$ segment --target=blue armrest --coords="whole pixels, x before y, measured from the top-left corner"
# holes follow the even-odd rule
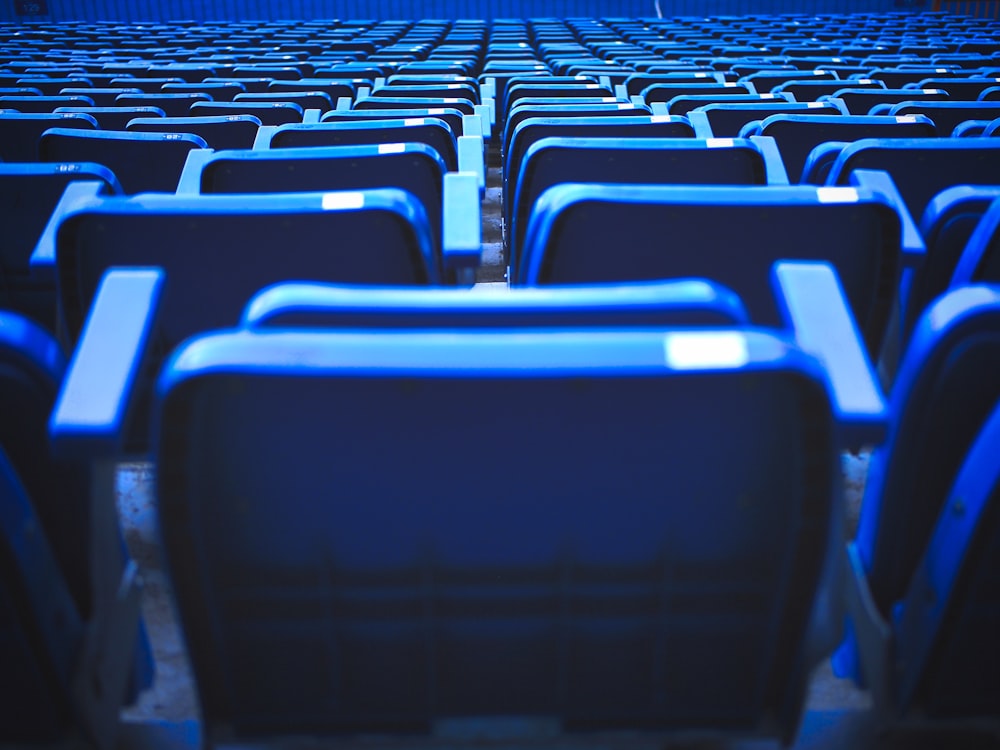
[[[445,270],[455,271],[467,281],[480,264],[481,248],[481,207],[479,185],[477,175],[473,173],[460,172],[445,174],[444,179],[443,210],[443,238],[442,245]]]
[[[476,177],[481,197],[485,192],[486,180],[485,156],[482,137],[474,135],[461,135],[457,140],[458,171],[462,173],[473,173]]]
[[[353,101],[351,97],[347,96],[342,96],[338,98],[336,105],[336,111],[348,111],[352,109],[353,105]]]
[[[49,424],[49,432],[54,451],[65,456],[84,456],[91,459],[116,455],[120,452],[135,385],[153,340],[165,276],[161,269],[120,269],[108,271],[102,279],[70,364]]]
[[[278,126],[259,126],[252,148],[254,150],[265,150],[270,148],[271,141]]]
[[[216,152],[212,149],[197,149],[189,151],[178,184],[176,194],[196,195],[200,194],[202,172],[205,164],[209,161]]]
[[[316,123],[320,122],[321,110],[317,108],[309,108],[304,111],[302,122],[305,123]]]
[[[782,159],[776,142],[772,136],[751,136],[749,140],[757,146],[764,160],[767,180],[768,185],[790,185],[786,169]]]
[[[843,447],[854,447],[881,443],[887,434],[888,409],[874,370],[834,269],[827,263],[779,262],[772,268],[772,281],[779,310],[786,325],[794,334],[799,346],[821,362],[827,374],[832,405]]]
[[[474,107],[475,114],[478,115],[481,121],[482,136],[485,142],[492,140],[492,124],[490,107],[486,104],[476,104]]]
[[[926,246],[913,218],[899,193],[890,175],[886,171],[858,169],[851,172],[850,181],[852,185],[869,189],[886,199],[899,215],[901,224],[901,261],[903,266],[907,268],[919,267],[923,262],[926,255]]]
[[[697,138],[706,140],[716,138],[706,114],[701,111],[694,110],[689,112],[687,116]]]
[[[90,180],[69,183],[64,191],[36,244],[30,259],[30,272],[33,279],[55,284],[56,270],[56,242],[58,229],[64,218],[78,207],[101,195],[105,186],[100,182]]]

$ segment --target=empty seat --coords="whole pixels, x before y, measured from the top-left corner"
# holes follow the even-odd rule
[[[3,227],[3,234],[0,238],[0,276],[3,280],[0,296],[0,309],[12,310],[28,317],[49,331],[55,331],[56,315],[56,289],[52,280],[38,279],[31,274],[30,258],[41,235],[67,185],[76,180],[93,180],[102,183],[106,192],[120,195],[121,189],[114,175],[107,168],[94,164],[62,163],[58,164],[0,164],[0,223]]]
[[[830,554],[840,535],[832,397],[821,367],[785,333],[742,329],[609,332],[576,328],[563,331],[336,332],[293,330],[218,332],[187,343],[160,378],[158,512],[187,641],[195,666],[206,737],[230,730],[246,739],[310,729],[310,734],[432,732],[442,720],[530,716],[551,721],[567,732],[627,728],[794,736],[809,670],[837,628],[829,626],[840,606],[827,590],[838,561]],[[512,468],[469,496],[485,439],[502,444]],[[506,406],[480,427],[467,416],[478,404],[502,401]],[[697,504],[664,502],[664,475],[672,477],[670,497],[698,497]],[[704,474],[705,457],[725,456],[726,470]],[[703,690],[690,688],[707,669],[718,678]],[[760,471],[790,461],[809,472]],[[393,456],[393,472],[380,470],[387,452]],[[621,476],[629,476],[627,500],[621,495]]]
[[[935,123],[938,135],[949,136],[960,123],[969,120],[990,120],[1000,117],[1000,102],[938,101],[923,101],[919,102],[901,102],[893,106],[889,111],[889,115],[923,115],[931,119]]]
[[[941,598],[914,601],[909,592],[927,593],[922,560],[946,552],[935,544],[936,527],[949,523],[946,517],[972,524],[976,515],[965,516],[964,496],[954,492],[963,487],[962,468],[1000,399],[1000,291],[995,287],[977,285],[952,290],[935,301],[916,324],[891,394],[889,439],[872,454],[852,557],[856,577],[864,580],[873,614],[900,627],[913,628],[917,611],[895,618],[914,605],[937,621],[937,610],[952,594],[940,589]],[[978,714],[984,705],[995,706],[995,688],[985,689],[997,679],[992,655],[972,652],[965,661],[951,663],[922,659],[912,663],[894,662],[900,668],[877,676],[889,681],[890,709],[896,715],[920,706],[935,718]],[[858,664],[858,645],[853,635],[865,625],[856,606],[850,636],[833,663],[838,673],[868,680],[878,689],[887,687]],[[966,673],[971,683],[926,681],[926,674]],[[979,561],[967,582],[988,571],[986,557]],[[907,655],[916,641],[900,642],[899,656]],[[977,494],[969,497],[969,513],[978,513]],[[973,692],[960,702],[950,698],[959,690],[964,696],[967,689]],[[964,627],[961,617],[945,627]],[[964,550],[954,547],[949,553],[960,557]],[[969,588],[959,583],[956,593]],[[995,470],[995,456],[988,463]],[[959,579],[949,576],[939,582]],[[973,629],[966,637],[977,637]]]
[[[720,139],[688,139],[631,137],[626,139],[606,138],[542,138],[531,145],[525,153],[515,184],[507,190],[504,212],[509,264],[516,268],[532,208],[546,189],[563,182],[581,182],[643,184],[691,184],[748,185],[789,184],[773,141],[767,138],[750,140]]]
[[[925,116],[806,116],[795,114],[778,114],[769,116],[759,123],[750,123],[741,130],[740,136],[763,135],[772,137],[776,142],[790,179],[794,182],[801,181],[807,159],[813,149],[825,142],[850,142],[866,138],[926,138],[935,136],[935,124]]]
[[[744,126],[753,121],[763,120],[772,115],[779,114],[823,115],[834,116],[842,113],[840,108],[833,102],[788,102],[781,99],[771,102],[735,103],[713,103],[700,106],[688,113],[688,118],[697,130],[699,122],[704,121],[714,137],[737,137]]]
[[[911,220],[886,175],[864,173],[854,188],[838,191],[800,186],[698,186],[563,184],[551,188],[538,199],[530,218],[523,248],[510,274],[512,285],[568,284],[706,276],[734,289],[743,300],[754,322],[771,326],[780,319],[767,286],[771,264],[780,259],[826,260],[836,267],[873,360],[880,351],[902,265],[903,249],[920,257],[923,247]]]
[[[259,119],[250,115],[225,115],[200,117],[191,116],[183,117],[147,117],[137,116],[127,123],[126,129],[133,132],[156,133],[188,133],[201,137],[211,149],[248,149],[252,148],[261,124]]]
[[[57,127],[90,130],[96,130],[98,126],[94,117],[81,113],[39,114],[5,113],[0,112],[0,159],[6,162],[40,162],[38,147],[40,136],[48,129]]]
[[[858,89],[850,86],[850,81],[844,81],[846,87],[833,92],[832,97],[843,101],[851,115],[867,115],[874,106],[881,104],[887,104],[894,105],[901,102],[916,101],[946,101],[950,99],[946,91],[938,89]]]
[[[197,103],[213,101],[207,93],[155,93],[153,94],[121,94],[115,98],[117,106],[131,107],[148,106],[156,107],[163,110],[166,116],[176,117],[189,114],[191,106]]]
[[[128,122],[135,118],[155,118],[159,119],[163,117],[163,110],[153,107],[60,107],[55,110],[56,114],[73,113],[90,115],[96,120],[98,129],[105,130],[125,130]]]
[[[52,113],[56,108],[64,106],[94,106],[94,101],[87,96],[57,96],[0,96],[0,108],[8,109],[27,114],[41,114]]]
[[[247,115],[257,117],[263,125],[275,126],[292,123],[302,123],[303,111],[299,105],[293,102],[247,102],[203,101],[194,103],[186,114],[199,117],[216,116]]]
[[[206,148],[207,144],[200,137],[188,134],[74,130],[59,127],[45,131],[39,141],[39,157],[42,162],[94,162],[108,167],[118,178],[123,190],[129,194],[149,191],[174,192],[188,154],[192,149]]]

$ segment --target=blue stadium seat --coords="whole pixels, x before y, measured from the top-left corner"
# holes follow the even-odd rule
[[[420,202],[428,219],[439,267],[445,268],[444,259],[450,249],[443,248],[444,221],[455,222],[456,217],[446,218],[451,207],[444,205],[446,172],[444,162],[436,151],[421,142],[376,145],[288,148],[249,151],[193,152],[179,184],[179,191],[197,194],[301,192],[314,191],[355,190],[390,187],[406,191]],[[463,201],[464,210],[473,209],[472,215],[461,216],[461,223],[477,229],[468,243],[479,242],[479,211],[478,190],[472,186],[474,192]]]
[[[968,120],[990,120],[1000,117],[1000,102],[938,101],[901,102],[893,106],[887,114],[894,115],[924,115],[934,122],[939,136],[950,136],[958,125]]]
[[[1000,200],[994,199],[974,229],[955,267],[950,286],[954,287],[978,283],[986,283],[1000,285],[1000,232]]]
[[[279,284],[258,293],[247,305],[241,324],[256,328],[312,328],[431,329],[581,327],[659,328],[665,326],[748,325],[749,319],[742,302],[734,292],[707,280],[675,280],[671,281],[585,287],[522,288],[478,291],[474,295],[459,289],[421,289],[354,287],[329,284]]]
[[[60,107],[55,110],[55,114],[68,114],[72,113],[89,115],[95,119],[98,129],[124,131],[131,120],[137,118],[162,119],[164,115],[163,110],[153,107],[120,107],[110,106],[108,107]]]
[[[831,375],[850,360],[852,391],[877,391],[831,269],[791,267],[777,271],[795,333],[742,328],[603,331],[597,329],[418,331],[239,330],[199,336],[173,355],[158,384],[158,512],[183,625],[197,676],[206,739],[229,731],[246,740],[307,730],[314,736],[357,732],[422,734],[474,716],[487,724],[525,715],[569,732],[622,728],[794,737],[809,671],[837,635],[841,501],[836,476],[838,437],[843,392],[830,391]],[[503,445],[508,467],[486,485],[476,482],[483,439]],[[820,365],[805,342],[843,341],[844,361]],[[488,402],[505,404],[487,423],[469,422],[469,410]],[[671,476],[671,493],[697,503],[663,503],[662,476]],[[865,417],[881,422],[881,401],[875,396]],[[802,467],[802,471],[760,471],[777,463]],[[727,470],[706,473],[721,455]]]
[[[774,114],[791,114],[835,116],[839,114],[846,114],[835,101],[815,102],[790,102],[782,100],[775,100],[766,102],[724,103],[713,103],[700,106],[686,114],[696,131],[701,121],[708,127],[714,137],[737,137],[744,126],[751,122],[764,119]]]
[[[125,192],[131,194],[150,191],[174,193],[188,153],[193,149],[206,148],[207,144],[200,137],[188,134],[165,133],[140,133],[94,130],[81,130],[56,127],[42,133],[38,145],[40,162],[93,162],[109,168],[116,176]]]
[[[922,619],[946,602],[954,601],[945,588],[939,590],[944,599],[914,599],[913,594],[926,597],[926,565],[942,554],[961,554],[961,548],[941,549],[943,528],[961,519],[963,524],[976,524],[981,491],[996,494],[992,486],[981,486],[977,491],[969,482],[969,471],[985,471],[988,467],[971,468],[986,447],[978,441],[995,431],[995,408],[1000,396],[1000,288],[978,285],[954,289],[936,300],[918,320],[891,395],[889,440],[872,454],[857,535],[852,548],[853,574],[867,592],[868,612],[896,627],[915,628],[899,645],[898,658],[909,656],[920,641],[931,644],[937,637],[950,639],[940,646],[955,652],[956,646],[948,633],[963,626],[963,618],[952,618],[942,626]],[[870,683],[875,690],[889,690],[891,707],[898,715],[925,700],[937,715],[982,711],[980,700],[995,701],[995,687],[975,696],[966,694],[997,679],[990,652],[976,652],[977,641],[965,644],[971,649],[966,657],[949,665],[940,659],[929,662],[924,656],[911,663],[897,661],[880,675],[872,672],[871,644],[862,610],[854,605],[850,636],[834,658],[837,673]],[[956,581],[955,596],[972,589],[956,580],[954,573],[937,582]],[[968,499],[969,516],[955,512],[959,498]],[[995,452],[988,461],[989,471],[996,473]],[[952,678],[928,679],[935,672]],[[965,671],[965,683],[953,676]],[[968,601],[958,601],[954,606],[965,607]],[[971,571],[972,581],[982,574]],[[965,637],[976,637],[973,629]]]
[[[0,158],[5,162],[39,162],[38,142],[43,132],[53,127],[94,130],[98,127],[96,119],[90,115],[80,114],[28,114],[12,112],[0,112]]]
[[[188,111],[182,114],[200,117],[246,115],[257,117],[263,125],[276,126],[293,123],[301,123],[303,119],[303,110],[299,105],[293,102],[254,102],[222,101],[203,101],[192,104]]]
[[[17,312],[28,317],[49,331],[54,331],[56,322],[56,290],[52,279],[39,279],[31,273],[30,262],[31,255],[66,187],[72,182],[82,180],[99,181],[108,194],[121,194],[121,187],[113,174],[104,166],[84,163],[57,164],[0,164],[0,224],[4,227],[0,242],[0,309]]]
[[[794,183],[802,181],[806,162],[813,149],[825,142],[851,142],[867,138],[927,138],[936,136],[934,123],[925,116],[817,116],[794,114],[777,114],[766,117],[763,121],[746,124],[740,133],[741,138],[756,135],[770,136],[776,141],[790,179]]]
[[[158,133],[190,133],[203,139],[210,149],[249,149],[253,147],[261,122],[257,117],[250,115],[226,115],[198,117],[191,116],[179,117],[145,117],[140,115],[130,119],[126,124],[125,129],[131,132]]]
[[[886,331],[902,265],[915,265],[923,258],[923,243],[892,182],[885,174],[865,172],[857,177],[853,188],[839,191],[800,186],[652,186],[567,183],[550,188],[539,199],[531,215],[524,245],[509,273],[512,285],[546,285],[695,277],[707,277],[733,288],[745,303],[754,323],[773,326],[780,319],[767,285],[770,266],[779,259],[826,260],[836,267],[872,358],[877,360]]]
[[[873,107],[880,104],[888,104],[892,105],[902,102],[945,101],[951,99],[945,91],[937,89],[860,89],[853,87],[851,81],[844,81],[845,87],[834,92],[831,97],[842,101],[850,114],[859,115],[868,115]]]
[[[884,170],[890,173],[913,217],[921,216],[932,198],[946,188],[958,185],[995,185],[1000,167],[1000,144],[986,138],[967,139],[957,138],[927,138],[923,139],[864,139],[832,150],[836,155],[826,180],[827,185],[846,185],[854,169]],[[806,174],[808,180],[809,169],[807,165]]]
[[[526,151],[514,185],[508,187],[504,204],[505,231],[510,266],[516,267],[532,209],[546,189],[560,183],[575,182],[678,185],[682,184],[721,185],[788,185],[788,180],[773,140],[766,138],[745,139],[631,138],[546,138],[533,142]]]

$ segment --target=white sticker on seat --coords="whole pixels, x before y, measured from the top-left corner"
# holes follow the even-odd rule
[[[917,122],[916,116],[912,115],[907,115],[903,116],[896,116],[896,123],[913,123]]]
[[[425,124],[425,118],[404,118],[404,126],[416,126]]]
[[[630,110],[634,108],[633,105],[629,104],[618,104],[617,109],[620,110]]]
[[[671,115],[654,115],[649,118],[652,123],[662,123],[671,121]]]
[[[446,114],[446,108],[432,108],[428,109],[428,113],[435,115],[442,114]]]
[[[854,203],[859,201],[859,195],[856,188],[848,187],[820,187],[816,189],[817,199],[822,203]]]
[[[759,95],[761,99],[768,99],[766,100],[775,99],[778,97],[774,94],[768,93],[764,94]]]
[[[942,90],[934,89],[922,89],[922,92],[926,94],[938,94],[942,93]]]
[[[665,363],[671,368],[677,370],[696,369],[714,367],[741,367],[749,361],[749,353],[745,337],[738,332],[724,331],[714,332],[680,332],[665,335]]]
[[[322,210],[328,210],[359,209],[364,207],[365,197],[361,192],[346,191],[344,192],[325,193],[322,197]]]
[[[827,105],[823,102],[807,102],[807,108],[823,108]]]
[[[734,82],[727,82],[722,85],[725,87],[739,87],[742,85]]]
[[[618,101],[616,97],[601,97],[600,100],[603,103],[613,103]]]
[[[735,145],[734,139],[730,138],[710,138],[705,140],[707,148],[729,148]]]
[[[695,73],[694,77],[697,78],[705,78],[709,77],[709,74],[705,73]]]
[[[378,144],[378,154],[392,154],[403,153],[405,150],[405,143],[390,143],[388,144]]]

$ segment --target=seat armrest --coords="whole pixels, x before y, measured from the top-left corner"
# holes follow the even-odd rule
[[[154,268],[109,270],[102,279],[84,325],[49,422],[49,433],[54,453],[62,456],[92,459],[113,457],[120,454],[136,385],[151,352],[165,279],[164,271]]]
[[[492,140],[492,124],[490,108],[488,104],[476,104],[474,107],[475,114],[479,116],[481,123],[482,136],[485,142]]]
[[[888,423],[888,408],[874,370],[834,269],[828,263],[808,262],[778,262],[772,268],[772,282],[779,309],[786,326],[794,335],[801,348],[818,359],[826,372],[834,415],[842,449],[879,444],[885,439]]]
[[[754,135],[749,140],[756,145],[762,156],[764,161],[767,183],[769,185],[789,185],[790,183],[784,163],[782,159],[776,142],[773,137]]]
[[[311,124],[320,122],[321,110],[317,108],[309,108],[304,111],[302,122],[304,123]]]
[[[838,108],[841,114],[848,116],[851,114],[846,104],[842,98],[838,97],[834,97],[831,95],[827,95],[821,98],[822,101],[833,105]]]
[[[886,171],[858,169],[851,172],[850,181],[852,185],[869,189],[886,199],[899,215],[901,227],[901,261],[904,268],[917,268],[923,264],[926,254],[926,246],[914,219],[898,191],[890,175]]]
[[[480,136],[464,135],[458,138],[458,171],[462,173],[472,173],[476,175],[480,195],[484,195],[486,180],[483,141]]]
[[[613,89],[615,97],[623,101],[630,101],[630,97],[628,93],[626,85],[623,83],[619,84],[616,84]]]
[[[100,181],[87,181],[71,182],[64,191],[36,244],[29,261],[31,278],[55,284],[56,272],[56,244],[58,229],[65,217],[80,206],[98,197],[103,193],[104,187]]]
[[[347,111],[351,110],[353,105],[353,101],[352,97],[348,96],[342,96],[337,99],[336,105],[336,111]]]
[[[478,136],[482,139],[483,133],[483,125],[482,120],[478,114],[463,114],[461,119],[462,123],[462,135],[469,136]]]
[[[475,173],[460,172],[446,174],[444,178],[443,211],[443,259],[446,272],[454,271],[462,282],[474,281],[475,269],[480,265],[481,253],[481,205],[478,178]]]
[[[853,647],[857,649],[862,675],[865,683],[871,692],[876,711],[883,713],[890,710],[891,670],[893,647],[892,630],[882,617],[869,588],[865,569],[859,552],[854,542],[848,542],[847,547],[845,578],[846,583],[845,592],[847,613],[852,625],[854,640]]]
[[[267,125],[269,126],[259,126],[252,148],[254,150],[266,150],[271,148],[271,141],[278,126]]]
[[[494,96],[484,96],[482,99],[482,104],[488,108],[489,114],[490,131],[496,126],[496,104]]]
[[[688,113],[687,117],[694,130],[695,138],[700,139],[711,139],[716,137],[705,112],[694,110]]]
[[[177,195],[200,195],[201,178],[204,165],[210,161],[215,152],[211,149],[193,149],[188,154],[178,184]]]

